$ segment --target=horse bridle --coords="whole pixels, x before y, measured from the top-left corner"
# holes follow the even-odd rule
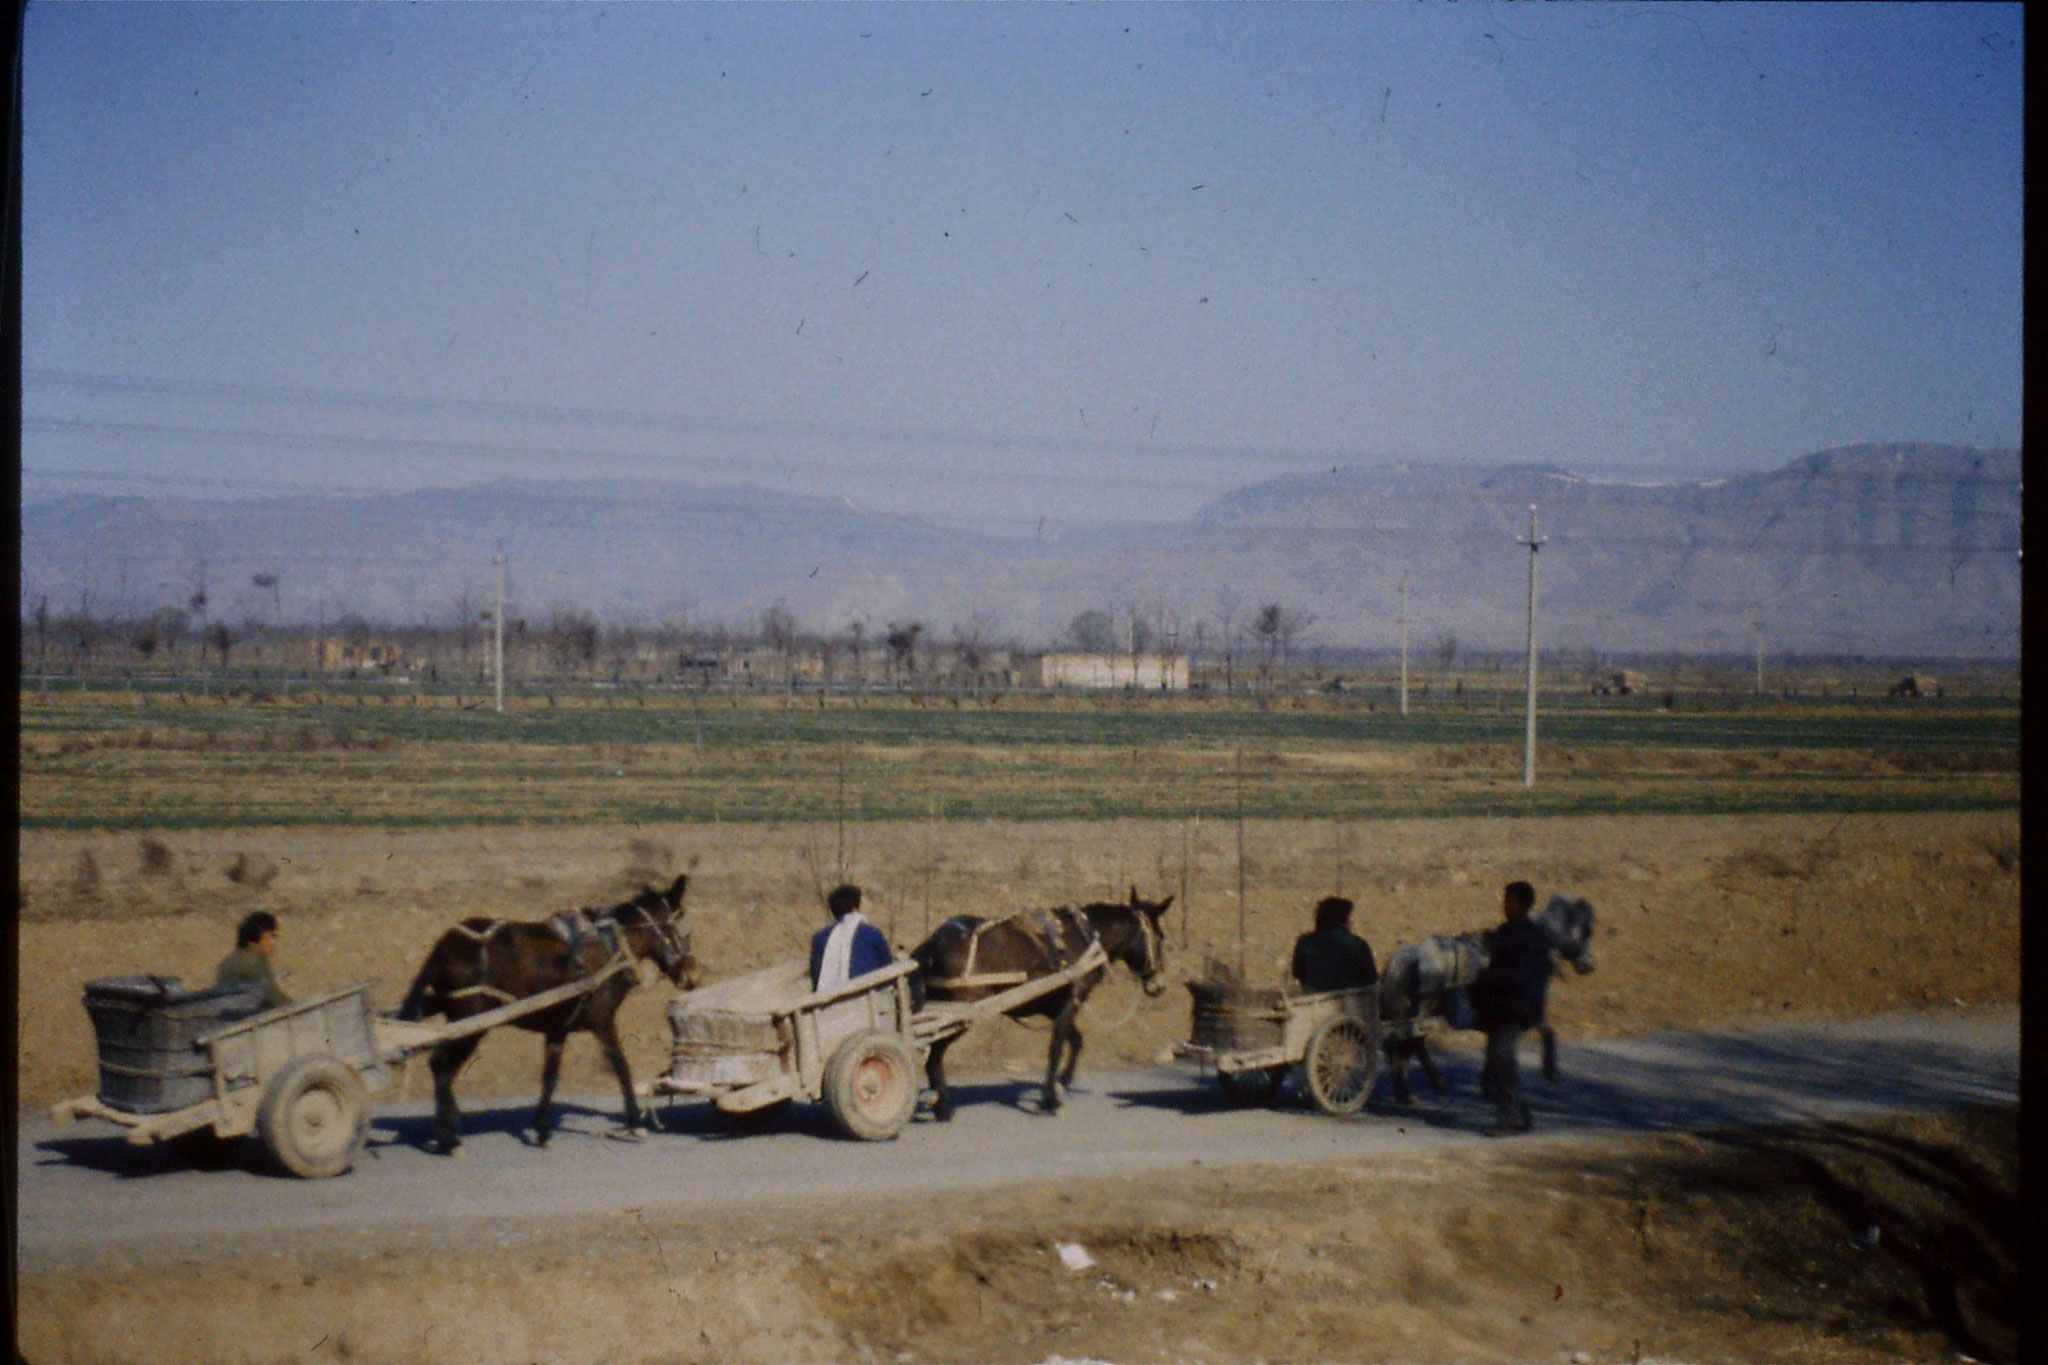
[[[1566,916],[1555,928],[1547,918],[1540,922],[1554,954],[1581,975],[1592,971],[1591,954],[1591,934],[1582,927],[1571,923],[1571,916]]]
[[[690,937],[677,926],[680,916],[673,913],[665,919],[657,920],[647,908],[636,902],[629,902],[608,912],[608,916],[622,928],[630,927],[623,920],[622,911],[631,910],[655,938],[655,958],[660,968],[665,974],[674,972],[690,955]],[[628,943],[626,949],[630,954],[632,950]]]
[[[1159,928],[1150,914],[1140,907],[1133,905],[1132,910],[1138,924],[1142,942],[1145,950],[1144,957],[1145,966],[1139,973],[1141,982],[1148,982],[1157,977],[1164,968],[1164,931]]]

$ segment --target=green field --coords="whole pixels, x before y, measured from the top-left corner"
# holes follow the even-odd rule
[[[323,824],[410,827],[470,823],[517,823],[1230,817],[1345,818],[1629,812],[1681,814],[1989,808],[2018,804],[2018,706],[2008,700],[1725,702],[1689,697],[1669,710],[1649,698],[1548,697],[1541,717],[1538,785],[1522,787],[1520,699],[1498,693],[1416,707],[1409,717],[1368,698],[1208,699],[1185,697],[781,697],[592,691],[515,698],[502,716],[470,695],[301,687],[285,695],[80,690],[21,694],[21,824],[27,828],[180,828]]]

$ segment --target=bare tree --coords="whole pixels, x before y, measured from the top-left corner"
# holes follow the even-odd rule
[[[1237,618],[1240,600],[1235,590],[1226,584],[1217,589],[1218,619],[1225,672],[1225,689],[1227,694],[1235,690],[1235,658],[1238,636]]]
[[[955,625],[953,632],[953,645],[960,669],[970,689],[978,690],[990,655],[989,641],[995,630],[995,620],[987,611],[971,610],[965,622]]]
[[[216,621],[206,634],[206,645],[218,654],[220,667],[225,673],[229,660],[230,651],[235,641],[234,637],[225,621]]]
[[[102,623],[92,615],[88,598],[82,596],[79,609],[57,623],[59,632],[71,642],[76,652],[81,683],[88,670],[93,652],[104,633]]]
[[[573,674],[579,668],[589,668],[598,654],[601,632],[596,619],[588,611],[580,612],[557,612],[549,622],[547,630],[549,648],[557,665]]]
[[[851,672],[856,683],[864,681],[864,639],[867,622],[863,619],[855,619],[849,626],[851,665]]]
[[[272,624],[274,628],[281,625],[282,617],[280,577],[276,572],[265,572],[252,575],[252,584],[259,589],[267,589],[271,594],[273,606]]]
[[[1126,608],[1127,629],[1118,645],[1126,646],[1133,657],[1154,647],[1157,634],[1154,618],[1138,603],[1129,603]]]
[[[1089,653],[1105,653],[1114,651],[1117,642],[1114,619],[1108,612],[1093,608],[1082,611],[1073,617],[1067,628],[1067,639],[1078,650]]]
[[[784,602],[779,598],[761,613],[760,630],[762,642],[781,655],[785,685],[793,690],[795,681],[794,661],[799,635],[798,623]]]
[[[924,629],[922,622],[897,623],[890,622],[885,639],[892,661],[892,683],[897,670],[913,675],[916,671],[916,646],[918,638]]]

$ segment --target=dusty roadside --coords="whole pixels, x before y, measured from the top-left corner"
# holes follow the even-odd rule
[[[864,1200],[854,1193],[738,1212],[679,1214],[629,1205],[607,1214],[495,1225],[487,1236],[343,1232],[315,1249],[300,1242],[201,1247],[182,1258],[74,1263],[22,1278],[19,1327],[27,1359],[42,1361],[789,1361],[1291,1361],[1295,1360],[1876,1361],[2014,1358],[2018,1250],[2016,1109],[1996,1106],[1834,1123],[1642,1137],[1553,1137],[1316,1166],[1188,1167],[1147,1176]],[[1069,1269],[1060,1247],[1077,1247],[1092,1264]]]
[[[1598,973],[1559,984],[1550,1004],[1554,1022],[1571,1039],[1753,1020],[1851,1017],[1947,1004],[2007,1004],[2019,998],[2019,819],[2017,810],[1901,815],[1393,820],[1338,830],[1323,822],[1249,822],[1245,961],[1255,980],[1279,981],[1315,900],[1337,889],[1359,902],[1358,924],[1381,953],[1427,934],[1487,927],[1497,918],[1500,883],[1514,876],[1590,898],[1599,912]],[[696,949],[713,981],[802,953],[822,914],[807,860],[834,837],[831,828],[724,826],[661,830],[613,827],[417,830],[304,829],[171,832],[157,839],[26,830],[21,838],[17,1090],[26,1110],[93,1090],[93,1038],[80,999],[87,979],[138,971],[208,980],[242,913],[261,905],[284,918],[286,988],[302,994],[375,979],[379,1004],[396,1001],[434,938],[464,915],[540,918],[569,905],[607,903],[698,860],[689,899]],[[855,830],[857,868],[880,923],[907,946],[950,913],[988,913],[1099,896],[1175,892],[1167,970],[1176,981],[1198,974],[1207,955],[1239,959],[1235,843],[1225,825],[1115,821],[989,824],[957,829],[941,851],[923,826],[881,823]],[[1189,1028],[1189,998],[1180,988],[1147,1000],[1119,970],[1089,1009],[1090,1064],[1153,1061]],[[508,1030],[488,1038],[462,1084],[467,1096],[531,1096],[539,1069],[533,1037]],[[665,983],[635,992],[621,1013],[622,1036],[637,1073],[652,1074],[668,1057]],[[973,1032],[950,1055],[960,1072],[1042,1064],[1045,1035],[1007,1025]],[[596,1092],[613,1087],[596,1048],[579,1038],[567,1049],[563,1086]],[[223,875],[250,863],[278,870],[264,885]]]

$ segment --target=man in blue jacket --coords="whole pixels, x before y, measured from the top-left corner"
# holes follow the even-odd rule
[[[1504,922],[1488,934],[1489,959],[1470,989],[1476,1026],[1487,1033],[1482,1088],[1498,1109],[1495,1122],[1484,1131],[1490,1137],[1529,1131],[1532,1121],[1521,1087],[1517,1049],[1522,1034],[1543,1021],[1552,966],[1550,938],[1529,917],[1536,897],[1532,885],[1524,880],[1506,885],[1503,898]]]
[[[885,936],[860,913],[862,894],[858,886],[843,884],[828,894],[827,905],[834,918],[834,924],[814,935],[811,946],[810,972],[814,990],[823,991],[846,983],[851,979],[886,967],[895,959]]]

